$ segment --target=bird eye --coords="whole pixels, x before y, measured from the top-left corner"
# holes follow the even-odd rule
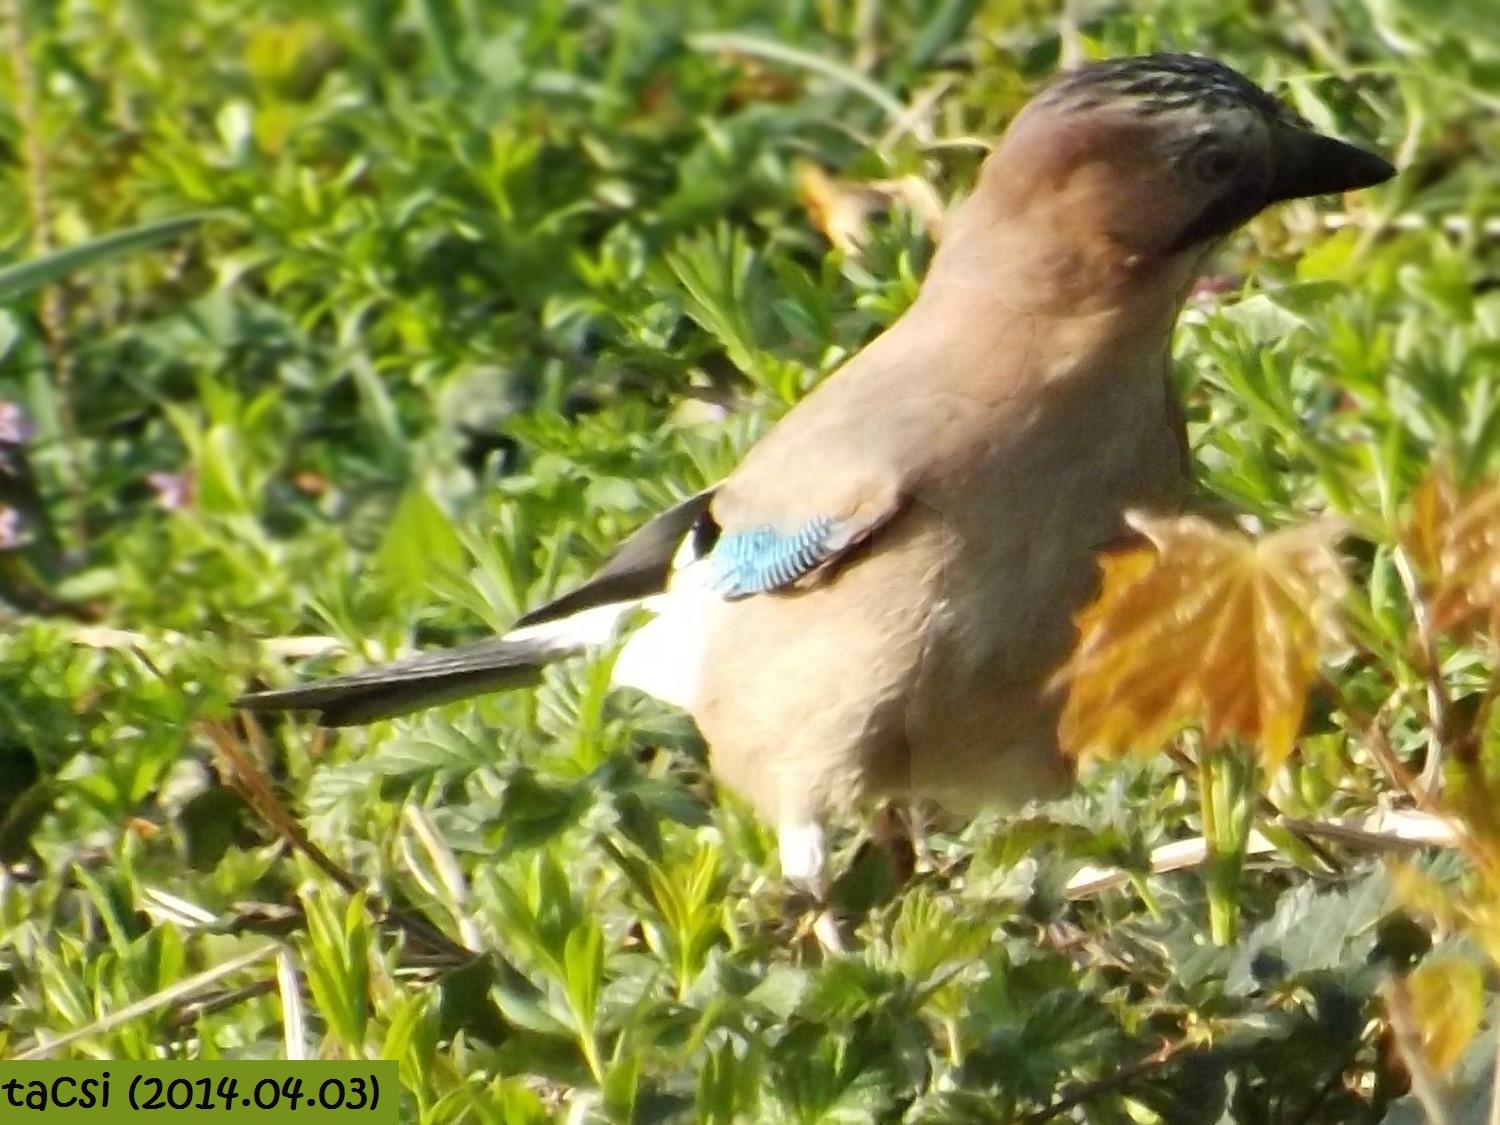
[[[1196,172],[1203,180],[1213,182],[1225,179],[1237,169],[1239,162],[1235,153],[1227,148],[1219,147],[1211,147],[1199,154],[1194,163]]]

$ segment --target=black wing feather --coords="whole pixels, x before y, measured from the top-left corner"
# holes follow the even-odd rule
[[[714,489],[707,489],[681,502],[655,517],[622,542],[595,574],[577,588],[523,615],[515,624],[517,629],[561,619],[593,607],[640,599],[665,590],[675,555],[684,540],[706,514]]]

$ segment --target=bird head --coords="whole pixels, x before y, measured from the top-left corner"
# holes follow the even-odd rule
[[[1073,271],[1089,276],[1090,283],[1138,283],[1144,273],[1190,274],[1212,245],[1271,204],[1295,198],[1343,192],[1381,183],[1396,171],[1384,158],[1322,133],[1245,77],[1215,60],[1190,55],[1158,54],[1090,63],[1060,75],[1022,110],[987,163],[970,204],[973,216],[954,215],[963,238],[1026,228],[1004,251],[1012,260],[1018,252],[1047,259],[1054,276]],[[976,244],[966,258],[983,253]]]

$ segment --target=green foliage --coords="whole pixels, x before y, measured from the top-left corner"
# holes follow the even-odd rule
[[[920,220],[900,207],[856,255],[830,249],[797,197],[802,160],[862,182],[920,176],[947,198],[967,187],[980,152],[1064,51],[1205,50],[1277,85],[1314,123],[1400,155],[1406,171],[1334,231],[1311,203],[1262,221],[1222,255],[1220,295],[1195,298],[1176,346],[1203,492],[1277,527],[1326,508],[1356,526],[1362,659],[1337,670],[1346,698],[1391,718],[1395,751],[1418,768],[1428,740],[1424,667],[1407,638],[1410,599],[1390,535],[1434,456],[1451,456],[1469,479],[1500,467],[1500,263],[1495,250],[1500,30],[1472,4],[1173,0],[1091,9],[1064,45],[1054,5],[1007,0],[859,4],[568,0],[201,0],[193,4],[23,1],[23,68],[10,57],[0,127],[12,158],[0,171],[0,398],[20,405],[38,429],[0,481],[0,506],[19,512],[25,549],[0,549],[0,597],[12,607],[0,659],[0,1048],[108,1057],[275,1057],[298,1035],[314,1054],[400,1058],[407,1116],[421,1122],[1420,1122],[1398,1057],[1381,1030],[1380,983],[1424,954],[1430,936],[1403,912],[1377,859],[1280,831],[1280,852],[1244,860],[1244,806],[1204,826],[1194,777],[1163,761],[1096,768],[1075,797],[1017,821],[935,830],[919,873],[898,894],[839,837],[858,914],[849,956],[822,958],[771,878],[772,840],[745,810],[711,791],[697,740],[678,718],[605,691],[607,665],[551,671],[540,688],[333,736],[283,721],[237,744],[331,864],[293,857],[215,747],[231,698],[246,686],[484,634],[581,576],[655,509],[716,479],[774,418],[907,306],[930,251]],[[1270,793],[1289,817],[1354,816],[1378,802],[1385,783],[1357,736],[1323,704]],[[1151,848],[1210,831],[1221,845],[1214,872],[1147,873]],[[1484,1120],[1475,1086],[1493,1072],[1493,1022],[1456,1067],[1461,1123]],[[1123,865],[1125,883],[1084,897],[1063,888],[1093,862]],[[1488,671],[1474,649],[1453,649],[1444,672],[1477,693]],[[1460,864],[1421,861],[1431,879],[1462,891]],[[938,108],[896,126],[937,87]]]

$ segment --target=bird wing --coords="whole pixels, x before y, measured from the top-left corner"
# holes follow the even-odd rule
[[[563,619],[592,608],[638,600],[664,591],[667,587],[677,554],[686,538],[702,527],[715,491],[711,488],[693,495],[654,517],[622,542],[594,574],[580,586],[528,612],[516,621],[515,629],[522,629]]]
[[[303,710],[319,712],[320,725],[335,727],[364,724],[473,696],[532,685],[540,681],[542,667],[554,660],[572,654],[578,648],[546,636],[519,641],[508,638],[491,638],[447,649],[423,653],[349,673],[283,688],[246,694],[234,701],[238,708],[260,712]]]
[[[1032,318],[1012,314],[983,293],[966,291],[943,301],[919,301],[904,318],[831,375],[752,448],[741,463],[715,490],[710,513],[721,532],[709,555],[714,590],[731,599],[784,591],[834,574],[913,502],[943,510],[973,498],[972,471],[991,456],[1000,415],[1026,415],[1028,395],[1015,393],[1023,378],[1034,332]]]
[[[524,615],[509,634],[447,649],[423,653],[342,675],[286,688],[247,694],[236,705],[253,711],[318,710],[323,726],[341,726],[367,723],[471,696],[535,684],[544,665],[607,644],[621,617],[634,603],[663,591],[669,583],[675,553],[704,518],[713,491],[707,490],[681,501],[630,535],[586,583]]]
[[[708,556],[710,587],[728,600],[789,589],[849,558],[902,508],[903,498],[895,494],[885,498],[857,505],[853,511],[846,514],[821,513],[784,528],[765,524],[722,533]]]

